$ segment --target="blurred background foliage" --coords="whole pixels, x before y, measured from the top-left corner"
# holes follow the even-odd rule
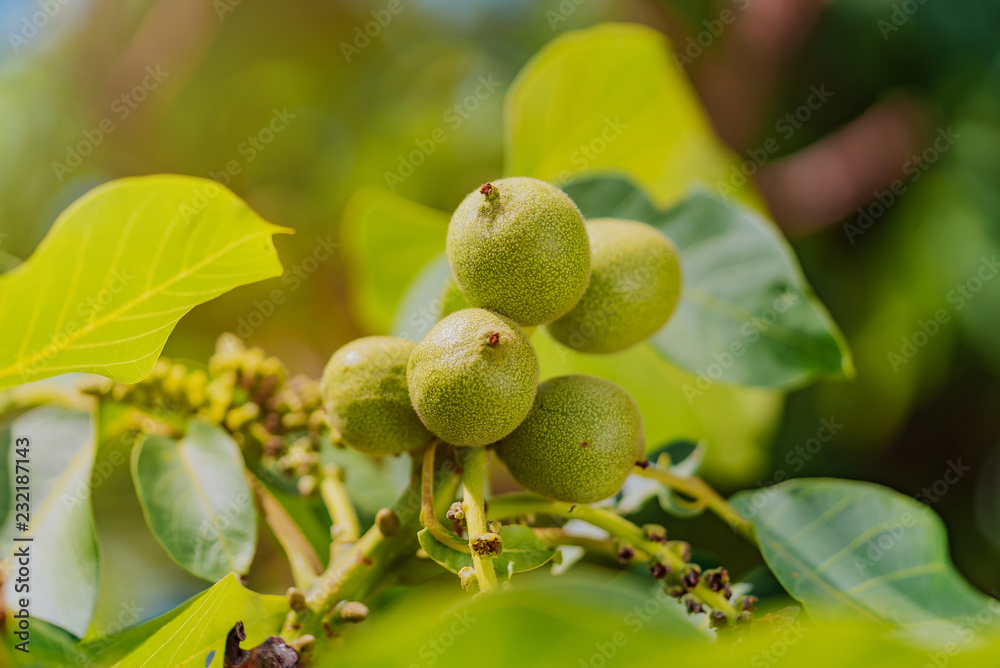
[[[1000,282],[985,270],[1000,248],[1000,6],[987,0],[630,0],[622,3],[597,0],[400,0],[403,10],[369,39],[362,30],[389,2],[222,0],[9,0],[0,5],[0,118],[0,269],[28,258],[60,210],[96,184],[127,175],[168,172],[216,177],[249,202],[264,218],[298,231],[276,241],[287,271],[285,278],[245,287],[197,309],[180,323],[164,353],[175,358],[205,360],[220,332],[231,331],[283,358],[292,370],[317,376],[335,348],[366,332],[351,293],[351,276],[340,255],[317,252],[340,241],[339,224],[347,202],[358,189],[377,186],[429,207],[449,212],[471,188],[503,170],[503,94],[527,59],[558,34],[608,20],[645,23],[670,35],[719,135],[746,163],[776,220],[792,239],[808,278],[849,339],[858,373],[854,381],[827,381],[789,394],[780,420],[757,430],[760,450],[739,465],[706,469],[726,493],[795,476],[834,476],[880,482],[932,504],[948,526],[958,569],[984,591],[1000,587],[1000,382]],[[707,517],[677,527],[674,534],[725,558],[737,575],[759,566],[759,557]],[[126,528],[140,516],[114,500],[131,496],[125,474],[101,489],[96,511],[117,514],[123,565],[134,549]],[[156,604],[165,610],[202,588],[159,555],[171,583]],[[404,158],[441,127],[445,136],[402,183],[386,182]],[[280,592],[287,574],[265,571],[256,587]],[[972,468],[955,483],[944,482],[952,461]],[[27,27],[43,6],[59,8],[36,30]],[[931,335],[922,335],[941,308],[951,317]],[[151,545],[138,578],[147,578],[157,560]],[[280,132],[263,132],[277,116],[289,119]],[[841,426],[821,443],[823,419]],[[259,562],[279,555],[274,545],[260,548]],[[933,149],[940,132],[955,139],[943,150]],[[287,298],[279,305],[268,301],[277,287]],[[828,101],[807,106],[818,89]],[[495,89],[468,107],[477,90]]]

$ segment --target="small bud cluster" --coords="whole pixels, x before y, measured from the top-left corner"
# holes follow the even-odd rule
[[[267,355],[259,348],[247,349],[236,336],[223,335],[206,369],[191,368],[182,363],[160,358],[147,378],[135,384],[125,384],[101,378],[80,388],[86,393],[130,405],[169,424],[178,422],[177,418],[197,417],[224,427],[241,447],[255,446],[261,448],[265,464],[284,474],[305,476],[316,471],[320,438],[329,432],[317,382],[303,376],[288,378],[286,367],[275,357]]]
[[[691,548],[688,543],[680,541],[668,541],[666,531],[662,526],[649,524],[641,527],[646,544],[639,546],[641,550],[650,554],[646,563],[650,576],[657,581],[661,581],[667,594],[682,601],[690,614],[708,613],[712,628],[721,628],[734,624],[742,624],[750,621],[757,599],[752,596],[734,597],[728,572],[724,567],[703,571],[699,565],[691,562]],[[637,555],[635,546],[622,543],[618,545],[617,559],[624,564],[630,563]],[[719,602],[719,598],[723,599],[732,609]],[[677,565],[678,560],[684,563],[682,568]],[[728,610],[717,609],[718,604]]]

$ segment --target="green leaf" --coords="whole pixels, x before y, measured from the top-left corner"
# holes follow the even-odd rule
[[[705,657],[720,658],[732,652],[730,645],[713,653],[714,645],[691,624],[680,603],[664,594],[662,585],[654,592],[647,581],[627,576],[611,578],[612,572],[597,572],[586,578],[571,574],[556,578],[545,574],[522,576],[514,588],[488,596],[470,597],[453,584],[420,587],[380,614],[374,616],[335,652],[317,657],[316,668],[408,666],[413,665],[468,666],[471,656],[476,666],[495,668],[515,666],[553,666],[572,668],[583,666],[721,666],[727,663],[707,661]]]
[[[420,205],[386,191],[372,188],[358,192],[347,204],[341,226],[346,266],[351,279],[354,305],[365,328],[373,332],[387,332],[392,325],[394,313],[412,281],[425,266],[445,248],[445,238],[449,216],[443,212]]]
[[[69,666],[93,666],[94,658],[84,647],[80,646],[77,638],[63,629],[38,619],[31,620],[28,661],[22,652],[15,650],[15,658],[14,665],[36,668],[65,668]],[[15,636],[9,636],[4,639],[9,648],[23,641]],[[8,665],[3,663],[3,656],[0,652],[0,665]]]
[[[509,525],[501,528],[500,535],[503,540],[503,553],[492,561],[501,579],[505,573],[508,580],[515,573],[528,571],[538,568],[548,562],[555,556],[556,552],[547,548],[535,535],[530,527],[518,525]]]
[[[992,626],[1000,605],[977,591],[958,574],[950,558],[944,524],[927,506],[889,489],[868,483],[827,479],[796,479],[766,489],[740,492],[731,502],[753,524],[765,561],[786,590],[805,605],[813,617],[853,616],[884,629],[897,630],[930,645],[967,638],[967,621],[979,613],[989,613]]]
[[[23,264],[0,277],[0,320],[6,324],[0,333],[0,388],[72,371],[92,371],[126,383],[136,382],[149,373],[175,323],[192,308],[241,285],[280,275],[281,269],[271,236],[288,231],[264,221],[234,194],[212,181],[184,176],[158,175],[117,180],[96,188],[71,205],[58,218],[33,255]]]
[[[219,660],[223,655],[226,635],[238,620],[243,622],[247,633],[246,647],[254,647],[267,637],[277,632],[288,610],[287,600],[280,596],[264,596],[244,589],[235,575],[229,575],[205,592],[182,606],[184,610],[181,614],[169,613],[174,618],[159,629],[120,662],[114,664],[114,668],[204,668],[207,655],[214,650],[218,656],[214,665],[220,665]]]
[[[728,183],[729,170],[737,161],[716,137],[694,91],[674,60],[669,42],[660,32],[640,25],[606,24],[584,30],[566,33],[553,40],[525,65],[507,93],[505,118],[506,158],[505,174],[535,177],[562,185],[581,173],[618,172],[628,174],[650,191],[659,205],[675,202],[695,184]],[[759,205],[759,197],[747,185],[737,192],[745,201]]]
[[[247,574],[255,552],[257,535],[257,513],[251,489],[245,476],[243,458],[238,446],[227,433],[215,425],[196,419],[189,423],[186,436],[181,440],[160,436],[148,436],[134,447],[132,457],[132,478],[148,524],[158,541],[178,564],[196,576],[215,581],[230,572]]]
[[[471,555],[451,548],[440,542],[425,528],[418,531],[418,542],[431,559],[446,569],[457,574],[462,567],[472,567]]]
[[[499,575],[509,580],[514,573],[529,571],[538,568],[552,559],[556,553],[545,546],[528,526],[508,525],[501,528],[500,535],[503,540],[503,551],[501,555],[493,559],[494,566]],[[430,558],[443,567],[456,574],[464,567],[472,567],[471,555],[451,548],[441,543],[425,528],[418,533],[418,541]]]
[[[669,211],[660,213],[635,185],[622,178],[595,178],[572,183],[565,189],[588,218],[616,217],[643,221],[658,228],[675,242],[680,254],[684,286],[681,302],[667,326],[653,337],[649,343],[669,361],[699,376],[699,380],[685,390],[697,397],[705,387],[719,381],[763,387],[789,388],[823,376],[853,376],[853,365],[845,339],[807,283],[791,248],[773,224],[753,211],[704,192],[695,193]]]
[[[14,524],[16,513],[10,513],[0,544],[9,545],[14,537],[32,536],[32,543],[14,543],[4,556],[10,557],[12,551],[27,544],[31,558],[31,615],[82,637],[88,626],[96,604],[99,573],[99,557],[90,498],[90,480],[95,451],[91,419],[88,413],[53,407],[43,407],[27,413],[13,422],[11,429],[14,445],[9,451],[9,469],[16,476],[14,461],[20,458],[15,451],[21,447],[16,439],[29,438],[30,524],[27,532],[18,531]],[[8,579],[2,591],[9,610],[19,597],[14,591],[14,579]],[[4,502],[15,502],[9,497]]]

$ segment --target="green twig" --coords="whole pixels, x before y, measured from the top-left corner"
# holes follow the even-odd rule
[[[662,563],[676,570],[682,570],[686,563],[663,543],[658,543],[648,540],[641,528],[611,511],[587,505],[553,501],[526,493],[513,493],[493,497],[490,501],[489,516],[493,519],[502,519],[539,513],[561,517],[579,519],[604,530],[621,540],[623,544],[660,559]]]
[[[306,593],[305,609],[292,611],[287,618],[282,636],[288,640],[308,635],[318,636],[324,630],[324,618],[331,614],[339,602],[362,600],[375,590],[396,563],[413,555],[416,549],[415,533],[419,527],[418,514],[420,479],[415,479],[396,503],[393,512],[399,523],[393,523],[391,535],[384,534],[376,523],[356,542],[342,551]]]
[[[463,506],[469,537],[469,546],[472,553],[472,560],[480,591],[489,592],[498,589],[498,583],[491,557],[479,555],[473,547],[475,541],[487,532],[484,496],[483,491],[487,460],[487,453],[484,447],[469,447],[465,453],[463,477]]]
[[[421,474],[421,506],[420,519],[423,526],[428,529],[432,536],[443,544],[453,549],[466,553],[470,553],[469,545],[458,538],[443,525],[437,515],[434,502],[434,459],[438,441],[434,440],[427,448],[424,453]]]
[[[633,472],[638,475],[658,481],[672,489],[694,499],[711,510],[728,524],[735,531],[739,533],[751,542],[757,544],[751,524],[738,513],[723,497],[700,478],[692,476],[681,476],[673,473],[663,467],[655,465],[651,465],[645,468],[636,466]]]
[[[265,520],[285,552],[289,562],[295,586],[302,590],[309,589],[323,570],[323,566],[313,547],[294,520],[256,476],[246,470],[246,476],[256,497],[263,516]]]
[[[358,518],[343,481],[343,473],[339,466],[331,464],[323,468],[320,486],[321,496],[333,522],[335,537],[334,542],[338,545],[345,545],[353,543],[359,540],[361,532]]]

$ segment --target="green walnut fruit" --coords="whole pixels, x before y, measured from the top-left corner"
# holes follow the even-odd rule
[[[325,368],[321,383],[321,393],[332,423],[347,444],[360,451],[374,455],[383,455],[412,450],[428,443],[433,437],[422,423],[411,405],[406,378],[407,363],[415,344],[405,339],[387,336],[373,336],[355,340],[345,345],[335,352]]]
[[[470,305],[491,310],[509,317],[522,326],[531,326],[550,321],[568,312],[578,301],[586,288],[590,269],[590,249],[582,215],[571,199],[559,189],[545,182],[530,178],[513,177],[487,183],[466,197],[453,214],[447,235],[447,253],[454,277]]]
[[[495,446],[514,478],[528,490],[552,499],[574,503],[591,503],[610,497],[619,491],[633,466],[644,451],[644,426],[638,406],[624,389],[609,381],[588,375],[570,375],[550,379],[539,385],[533,407],[520,426]]]
[[[582,298],[570,312],[547,326],[552,336],[563,345],[585,353],[610,353],[623,350],[650,337],[666,324],[678,305],[682,284],[681,270],[676,247],[668,238],[652,226],[639,222],[610,219],[599,219],[586,223],[591,249],[591,275],[589,284]]]
[[[430,431],[448,443],[460,446],[482,446],[495,442],[515,429],[531,408],[538,382],[539,368],[535,351],[522,331],[511,319],[483,309],[470,308],[453,313],[442,320],[418,343],[410,357],[406,375],[412,404],[420,418]]]

